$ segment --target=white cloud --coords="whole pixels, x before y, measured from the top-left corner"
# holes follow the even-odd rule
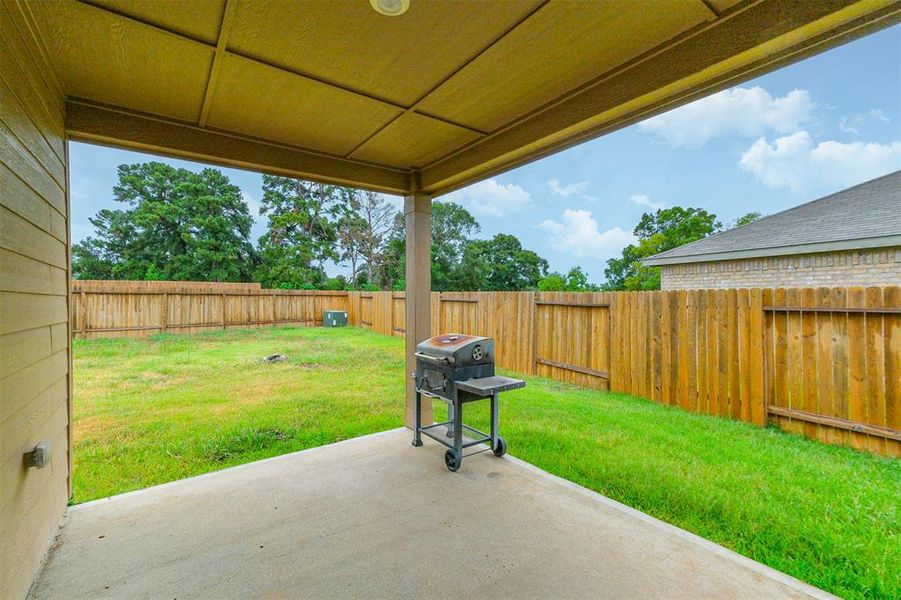
[[[758,139],[743,155],[739,163],[741,168],[755,175],[760,182],[771,188],[784,188],[798,194],[817,190],[844,188],[901,168],[901,141],[884,144],[860,142],[844,143],[833,141],[825,141],[815,145],[808,132],[803,130],[791,135],[778,138],[771,144],[764,138]]]
[[[241,193],[243,201],[248,205],[249,212],[254,221],[260,220],[260,204],[250,193],[243,191]]]
[[[859,131],[858,127],[863,123],[863,115],[859,114],[856,114],[851,117],[841,117],[838,124],[839,129],[844,132],[858,135]]]
[[[529,193],[518,185],[512,184],[503,185],[492,179],[488,179],[447,195],[447,200],[459,202],[476,215],[500,217],[515,213],[525,208],[531,204],[531,197]]]
[[[572,195],[576,195],[583,196],[588,187],[589,183],[587,181],[583,181],[562,185],[558,179],[554,178],[547,182],[548,186],[553,194],[564,197],[568,197]]]
[[[868,111],[868,115],[873,118],[888,124],[891,121],[889,117],[888,117],[883,110],[874,108]]]
[[[627,245],[635,241],[634,236],[618,227],[614,227],[601,231],[597,222],[590,211],[567,209],[562,213],[562,223],[547,219],[539,225],[539,229],[549,234],[549,244],[556,250],[569,253],[574,257],[590,257],[600,259],[608,258],[617,254]]]
[[[654,210],[659,210],[664,208],[667,206],[664,203],[652,201],[648,195],[644,194],[632,194],[629,199],[632,203],[650,208]]]
[[[880,109],[875,108],[870,110],[865,114],[861,113],[857,113],[849,117],[844,116],[840,118],[838,126],[841,131],[857,135],[859,134],[859,128],[864,122],[866,117],[885,123],[890,123],[890,118]]]
[[[748,88],[738,87],[717,93],[666,113],[651,118],[639,124],[639,129],[657,134],[673,146],[700,147],[711,138],[734,134],[746,137],[758,136],[768,131],[785,134],[796,131],[802,123],[812,120],[812,112],[816,106],[806,90],[794,90],[782,97],[774,98],[765,90],[759,87]]]

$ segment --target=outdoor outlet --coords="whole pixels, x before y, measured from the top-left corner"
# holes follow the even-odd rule
[[[26,466],[30,468],[33,467],[40,469],[46,466],[50,463],[52,454],[52,447],[50,441],[43,441],[38,444],[30,451],[24,454]]]

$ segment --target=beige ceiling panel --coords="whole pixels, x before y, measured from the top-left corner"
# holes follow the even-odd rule
[[[421,167],[475,139],[479,135],[468,130],[434,119],[413,113],[406,113],[385,128],[353,153],[352,158],[403,168]]]
[[[502,2],[474,0],[412,0],[408,12],[399,17],[386,17],[373,10],[368,0],[310,0],[295,2],[280,0],[241,0],[237,8],[228,42],[228,49],[406,106],[413,103],[542,3],[538,0],[506,0]]]
[[[182,39],[91,6],[69,0],[59,0],[52,2],[33,2],[31,6],[66,94],[91,100],[187,121],[196,121],[200,111],[213,56],[212,50],[199,43]]]
[[[672,0],[642,3],[631,0],[609,0],[602,2],[580,2],[554,0],[528,19],[500,42],[484,53],[431,94],[420,105],[422,111],[479,129],[491,131],[557,98],[562,94],[590,81],[700,23],[714,16],[700,0]]]
[[[197,39],[213,44],[217,41],[224,8],[225,0],[85,0],[91,4]]]
[[[210,126],[336,155],[345,155],[402,111],[395,107],[348,92],[266,65],[233,55],[226,55],[213,93],[208,120]]]

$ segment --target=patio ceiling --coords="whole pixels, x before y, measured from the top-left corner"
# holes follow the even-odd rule
[[[67,117],[70,138],[399,193],[413,191],[440,194],[625,125],[898,21],[901,3],[889,0],[758,0],[577,1],[509,0],[498,2],[411,0],[410,11],[399,17],[380,16],[366,0],[284,2],[276,0],[195,0],[191,2],[150,2],[135,0],[28,2],[38,37],[68,98]]]

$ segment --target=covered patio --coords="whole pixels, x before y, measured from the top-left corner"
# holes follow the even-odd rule
[[[832,596],[689,533],[512,458],[486,455],[469,460],[462,471],[451,475],[442,464],[443,447],[429,440],[419,451],[409,445],[409,430],[396,429],[85,504],[71,509],[48,563],[33,592],[33,598],[223,598],[227,597],[384,598],[483,597],[506,598],[652,598],[826,598]]]
[[[72,492],[71,293],[68,140],[77,140],[405,196],[407,373],[412,370],[414,346],[430,332],[430,211],[433,198],[899,22],[898,0],[673,0],[665,3],[526,0],[467,2],[412,0],[406,14],[385,17],[365,0],[290,2],[223,0],[148,2],[133,0],[12,0],[1,3],[0,134],[0,355],[0,538],[0,598],[23,598],[39,573]],[[792,581],[512,460],[473,460],[454,477],[430,451],[414,452],[403,433],[394,432],[73,509],[36,592],[40,597],[96,596],[108,590],[118,596],[331,595],[430,595],[489,591],[505,596],[554,594],[772,596],[813,593]],[[41,443],[53,445],[53,458],[42,468],[29,467],[23,457]],[[406,424],[412,422],[413,388],[407,379]]]

